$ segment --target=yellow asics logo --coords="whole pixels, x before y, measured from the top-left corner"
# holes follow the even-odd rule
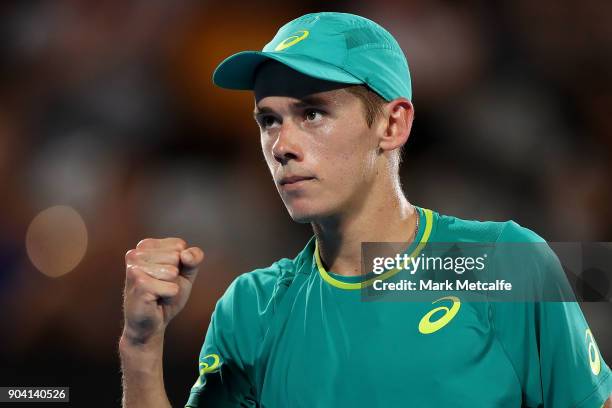
[[[199,373],[200,375],[197,380],[193,387],[198,387],[202,385],[202,377],[207,373],[212,372],[219,368],[220,362],[220,357],[216,354],[209,354],[205,356],[204,355],[203,360],[212,359],[212,365],[207,362],[199,362]]]
[[[418,327],[420,333],[425,334],[430,334],[439,330],[448,324],[456,315],[461,307],[461,303],[459,298],[454,296],[446,296],[432,302],[432,304],[445,300],[449,300],[453,303],[450,308],[446,306],[440,306],[433,309],[426,314],[421,320]],[[440,318],[432,322],[431,320],[432,316],[441,311],[445,312]]]
[[[297,32],[293,35],[280,42],[275,48],[275,51],[280,51],[290,47],[303,40],[309,35],[309,31],[305,30],[302,30]]]
[[[601,368],[601,362],[598,350],[596,346],[594,338],[590,329],[586,329],[585,336],[585,341],[588,341],[588,347],[589,361],[591,370],[594,375],[599,375]]]
[[[220,361],[220,357],[216,354],[208,354],[210,355],[206,355],[203,359],[205,360],[210,358],[214,361],[210,365],[206,362],[201,362],[199,363],[199,367],[200,375],[204,375],[206,373],[211,372],[218,368]]]

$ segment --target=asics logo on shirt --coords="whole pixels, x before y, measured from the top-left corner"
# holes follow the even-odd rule
[[[587,340],[589,361],[591,370],[594,375],[599,375],[601,368],[601,362],[599,353],[592,333],[590,329],[586,329],[585,336],[585,342]]]
[[[196,382],[193,386],[193,388],[197,388],[203,385],[203,379],[205,374],[218,370],[220,365],[220,359],[219,355],[215,354],[209,354],[204,356],[199,363],[199,376]]]
[[[457,314],[461,306],[461,303],[459,298],[455,296],[447,296],[436,300],[431,304],[434,304],[443,301],[450,301],[450,307],[446,306],[439,306],[433,309],[423,316],[419,323],[418,329],[421,334],[430,334],[439,330],[448,324]],[[438,312],[442,312],[442,315],[437,317],[437,319],[432,321],[433,316],[440,313]]]
[[[200,375],[203,375],[207,373],[215,371],[219,367],[220,361],[220,357],[216,354],[207,354],[202,360],[199,364]]]

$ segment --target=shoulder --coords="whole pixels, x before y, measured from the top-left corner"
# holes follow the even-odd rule
[[[243,300],[256,300],[260,303],[266,303],[271,297],[278,285],[286,279],[293,275],[294,267],[294,260],[285,258],[282,258],[269,266],[255,269],[249,272],[244,273],[235,278],[226,291],[224,298],[230,298],[237,297]],[[265,306],[265,304],[260,304],[260,306]]]
[[[502,221],[491,221],[469,220],[451,216],[438,214],[433,241],[463,245],[465,249],[472,248],[471,244],[493,244],[491,248],[496,256],[489,261],[502,266],[501,270],[508,271],[529,271],[529,275],[524,277],[525,281],[536,275],[557,279],[561,279],[560,266],[558,258],[545,239],[532,230],[523,226],[512,220]],[[537,274],[533,274],[534,271],[541,271]]]
[[[249,309],[249,312],[255,311],[261,315],[265,314],[269,312],[273,313],[278,303],[282,298],[287,289],[293,281],[300,268],[308,256],[311,242],[293,259],[283,258],[273,263],[269,266],[255,269],[249,272],[244,273],[235,278],[219,301],[217,308],[223,307],[225,305],[237,308]]]
[[[291,260],[283,258],[266,267],[257,269],[240,275],[234,279],[218,302],[216,309],[217,313],[236,315],[236,311],[240,311],[239,314],[244,317],[253,313],[264,315],[273,305],[271,301],[278,286],[282,279],[292,268]]]
[[[543,238],[533,231],[520,225],[516,222],[512,220],[502,221],[490,221],[463,219],[455,216],[436,214],[437,218],[436,227],[435,240],[439,242],[520,242],[528,243],[545,242]]]
[[[527,228],[522,226],[515,222],[511,220],[503,223],[503,227],[498,238],[497,242],[520,243],[546,243],[546,240],[539,235],[535,232]]]

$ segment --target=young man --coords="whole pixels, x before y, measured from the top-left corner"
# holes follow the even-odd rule
[[[361,275],[361,242],[406,242],[408,253],[415,254],[433,242],[472,243],[543,243],[541,237],[511,221],[502,223],[467,221],[411,205],[402,192],[398,172],[401,149],[408,139],[413,118],[410,78],[406,60],[396,40],[380,26],[362,17],[338,13],[317,13],[300,17],[283,26],[262,52],[243,52],[226,59],[213,74],[215,83],[225,88],[254,90],[255,118],[259,126],[264,156],[282,200],[294,221],[312,224],[314,236],[297,256],[237,277],[217,304],[199,358],[199,377],[189,396],[187,407],[259,406],[264,407],[392,407],[396,406],[535,407],[602,407],[612,391],[612,377],[576,302],[467,302],[456,296],[445,296],[433,302],[363,302],[361,288],[372,286],[372,279]],[[184,307],[203,252],[177,238],[143,240],[126,255],[125,327],[120,343],[124,380],[124,407],[169,407],[163,384],[162,354],[165,326]],[[536,276],[551,266],[550,252],[525,261],[524,266]]]

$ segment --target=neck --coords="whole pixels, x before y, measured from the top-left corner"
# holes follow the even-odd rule
[[[399,184],[399,180],[390,180],[390,183],[377,183],[379,187],[368,192],[356,207],[312,223],[313,228],[319,247],[319,254],[326,269],[341,275],[352,276],[361,275],[361,242],[412,242],[418,215],[403,193]]]

